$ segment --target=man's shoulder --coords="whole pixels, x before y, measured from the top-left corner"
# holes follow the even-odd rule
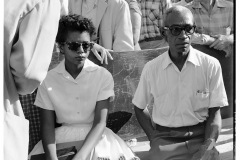
[[[195,53],[197,57],[202,64],[203,65],[208,65],[206,64],[212,65],[210,64],[218,65],[220,64],[218,60],[218,59],[203,52],[196,49],[193,49],[193,50]]]
[[[153,70],[154,69],[158,69],[162,66],[164,59],[165,61],[166,56],[168,53],[168,51],[167,51],[162,54],[151,60],[146,63],[145,68],[148,69]]]

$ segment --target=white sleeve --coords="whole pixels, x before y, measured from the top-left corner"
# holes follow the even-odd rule
[[[11,71],[13,75],[17,88],[18,94],[27,94],[33,92],[44,79],[47,73],[49,65],[51,61],[52,53],[56,35],[57,34],[58,26],[60,15],[60,4],[59,0],[44,0],[37,3],[33,9],[27,14],[23,17],[19,25],[18,37],[12,47],[10,61]]]
[[[105,100],[109,98],[110,98],[110,101],[113,101],[114,99],[115,94],[114,93],[114,81],[112,76],[110,72],[105,69],[104,68],[104,73],[102,75],[103,78],[101,84],[97,99],[97,101]]]
[[[146,108],[148,104],[150,104],[151,101],[153,97],[151,93],[151,87],[148,79],[149,75],[148,74],[147,67],[145,64],[145,67],[143,69],[138,86],[133,98],[132,103],[137,107],[141,109],[145,109]]]
[[[35,100],[34,105],[35,105],[41,108],[49,110],[54,110],[54,108],[51,100],[49,96],[48,91],[46,87],[44,81],[38,88],[37,94]]]
[[[228,106],[228,101],[225,89],[222,75],[222,71],[221,66],[218,60],[217,60],[211,65],[213,69],[212,70],[209,77],[210,77],[210,85],[209,83],[210,91],[210,108],[215,107],[219,107]]]
[[[116,6],[116,21],[114,33],[113,46],[113,50],[116,51],[133,51],[134,49],[133,38],[132,25],[131,20],[129,7],[127,3],[125,0],[121,1],[120,0],[119,6]]]

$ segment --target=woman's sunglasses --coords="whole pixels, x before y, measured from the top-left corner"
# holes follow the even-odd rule
[[[94,43],[92,42],[85,41],[81,43],[79,42],[65,42],[65,43],[68,47],[68,49],[76,52],[79,51],[81,46],[82,46],[82,47],[85,52],[89,50],[89,49],[93,47]]]
[[[194,33],[195,31],[196,26],[195,25],[191,26],[193,25],[186,25],[182,26],[178,25],[173,25],[169,27],[165,27],[162,29],[167,30],[169,30],[173,36],[177,36],[180,35],[183,30],[184,30],[187,35],[190,35]]]

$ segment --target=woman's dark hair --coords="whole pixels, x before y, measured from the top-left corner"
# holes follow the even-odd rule
[[[60,20],[59,21],[59,25],[57,34],[56,38],[56,42],[59,44],[60,44],[66,41],[67,35],[69,31],[77,31],[81,33],[84,32],[88,32],[90,36],[91,37],[94,33],[95,35],[95,28],[91,20],[80,15],[72,14],[74,15],[70,15],[62,16]]]

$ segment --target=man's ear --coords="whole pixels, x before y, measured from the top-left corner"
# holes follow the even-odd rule
[[[166,30],[162,29],[164,28],[162,26],[161,31],[162,36],[166,37]]]
[[[161,29],[161,34],[167,42],[167,36],[166,31],[168,31],[162,28]]]

